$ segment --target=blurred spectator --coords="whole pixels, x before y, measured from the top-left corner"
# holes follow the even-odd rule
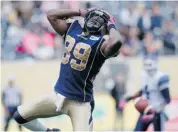
[[[126,56],[133,56],[137,55],[139,51],[139,46],[140,48],[139,44],[138,35],[138,31],[136,27],[131,27],[129,28],[129,32],[128,36],[125,36],[125,38],[124,45],[123,45],[121,50],[122,54],[124,54]]]
[[[3,52],[7,53],[5,54],[3,54],[3,58],[5,59],[9,59],[11,60],[15,59],[16,55],[15,57],[15,51],[16,47],[20,42],[25,31],[21,26],[21,25],[20,21],[19,23],[16,23],[12,25],[9,25],[8,29],[6,33],[5,44],[4,42],[3,48]]]
[[[92,8],[91,4],[92,3],[88,2],[86,4],[86,9],[88,9]]]
[[[24,59],[28,57],[31,57],[35,59],[52,59],[61,56],[63,50],[59,49],[61,44],[56,43],[62,43],[62,38],[53,30],[46,17],[46,12],[52,9],[71,8],[75,9],[82,8],[87,9],[92,7],[96,7],[101,8],[107,11],[116,17],[116,25],[121,33],[125,41],[122,51],[125,56],[133,56],[138,55],[141,49],[141,53],[145,52],[145,51],[142,45],[140,45],[145,37],[146,32],[151,32],[151,34],[164,44],[164,50],[163,55],[172,54],[177,54],[178,48],[177,40],[178,28],[178,10],[176,2],[154,2],[150,1],[142,2],[130,2],[122,1],[124,2],[108,1],[89,1],[91,2],[83,1],[78,2],[76,1],[23,1],[3,1],[2,3],[1,22],[2,26],[1,31],[2,36],[1,43],[2,53],[1,58],[4,60],[9,60]],[[172,22],[170,24],[166,24],[166,28],[162,25],[165,20],[169,20]],[[172,25],[174,31],[166,31],[169,26],[167,25]],[[31,29],[32,27],[36,28],[34,25],[38,23],[37,29]],[[36,33],[31,30],[37,30],[41,33]],[[55,40],[59,40],[58,42]]]
[[[111,86],[110,90],[111,89],[110,93],[113,98],[115,102],[115,106],[117,117],[116,115],[115,123],[117,122],[117,120],[116,122],[117,118],[123,120],[123,112],[120,108],[119,110],[118,104],[120,101],[121,100],[122,100],[124,95],[126,91],[126,76],[123,75],[125,74],[121,72],[117,74],[114,80],[113,85],[109,85]],[[122,129],[121,127],[121,130],[123,130],[123,121],[121,124]],[[115,129],[116,131],[116,128]]]
[[[176,50],[176,43],[175,45],[176,41],[177,40],[175,40],[177,36],[174,34],[174,27],[171,21],[170,22],[169,20],[165,22],[164,25],[164,32],[163,36],[164,48],[164,53],[167,54],[175,54]]]
[[[43,12],[46,12],[50,10],[60,8],[60,1],[42,1],[41,6],[42,7],[40,7]],[[61,5],[61,7],[62,7],[62,6]]]
[[[120,14],[120,23],[125,26],[136,26],[140,13],[139,15],[140,12],[137,10],[136,6],[138,5],[130,3],[126,8],[121,9]]]
[[[152,10],[151,23],[151,29],[154,30],[154,28],[157,28],[155,27],[160,28],[162,27],[162,22],[163,18],[160,13],[160,8],[157,4],[153,2]]]
[[[146,31],[150,30],[151,26],[151,21],[150,10],[146,9],[144,9],[144,10],[141,17],[139,18],[138,23],[139,24],[137,24],[140,30],[142,31]]]
[[[10,24],[9,23],[6,17],[3,16],[1,19],[1,33],[2,37],[1,42],[1,48],[4,48],[5,42],[7,35],[7,31],[9,27]]]
[[[41,59],[50,59],[53,55],[54,49],[54,34],[51,33],[45,30],[40,24],[36,23],[37,24],[32,24],[29,31],[25,34],[24,35],[22,39],[22,43],[21,43],[24,48],[26,54],[31,55],[29,56],[35,57]]]
[[[138,21],[137,25],[140,31],[139,34],[139,39],[142,40],[144,36],[144,33],[150,30],[151,28],[151,17],[150,10],[149,10],[145,8],[143,11],[141,16]]]
[[[149,58],[157,60],[158,58],[159,52],[161,48],[162,44],[160,40],[159,39],[155,39],[152,33],[151,32],[147,32],[145,35],[145,36],[142,42],[141,41],[142,50],[142,54],[144,58],[145,60],[145,58]]]
[[[22,100],[22,95],[20,90],[17,85],[16,87],[15,80],[15,78],[12,76],[11,75],[8,79],[7,87],[6,85],[5,87],[2,91],[2,103],[4,107],[5,111],[5,122],[4,131],[7,131],[9,126],[9,123],[13,116],[13,115],[17,109],[17,107],[21,104]],[[20,125],[19,126],[19,130],[21,131],[22,129]]]

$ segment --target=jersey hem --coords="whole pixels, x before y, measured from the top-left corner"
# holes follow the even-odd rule
[[[60,94],[67,98],[75,101],[83,102],[90,102],[94,100],[86,100],[84,101],[83,98],[79,99],[81,98],[76,98],[66,94],[64,92],[57,90],[56,91],[56,87],[54,90],[55,92]]]

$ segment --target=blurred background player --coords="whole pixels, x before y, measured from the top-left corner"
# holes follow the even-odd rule
[[[8,78],[7,87],[6,85],[2,91],[2,103],[4,107],[5,113],[6,114],[5,117],[5,122],[4,131],[7,131],[9,127],[10,120],[13,119],[13,116],[15,112],[16,111],[18,106],[21,105],[22,101],[22,95],[20,90],[16,84],[15,81],[15,77],[13,76],[9,76]],[[20,132],[22,129],[21,125],[18,125]]]
[[[112,85],[110,84],[111,85],[110,92],[111,95],[114,100],[115,104],[115,108],[116,112],[115,122],[113,130],[117,130],[118,122],[117,120],[119,119],[120,121],[120,130],[123,130],[123,123],[124,125],[123,118],[123,109],[120,109],[118,106],[119,102],[122,100],[124,95],[125,95],[126,91],[126,80],[127,82],[126,76],[123,72],[119,72],[112,81],[111,79],[109,83],[113,83]]]
[[[92,114],[94,107],[93,86],[93,82],[100,69],[104,63],[108,58],[115,57],[119,54],[119,51],[122,44],[120,35],[116,29],[114,22],[115,22],[114,18],[105,11],[104,10],[94,9],[88,11],[79,9],[75,10],[63,9],[58,9],[56,10],[52,10],[47,13],[47,17],[49,21],[54,29],[59,35],[64,36],[65,42],[65,48],[66,50],[63,56],[61,63],[60,73],[53,91],[51,94],[44,95],[40,99],[28,104],[24,104],[18,107],[18,109],[14,115],[15,120],[20,124],[30,130],[35,131],[45,131],[51,130],[42,124],[37,118],[57,116],[58,115],[65,114],[69,116],[71,120],[74,131],[79,130],[92,131],[93,127]],[[84,17],[83,24],[78,20],[70,18],[78,16]],[[108,34],[107,38],[104,37]]]
[[[169,82],[169,76],[165,73],[158,70],[157,63],[155,60],[148,59],[144,61],[144,70],[141,77],[142,77],[141,80],[142,85],[141,86],[142,89],[136,94],[132,96],[127,97],[126,100],[121,101],[120,108],[122,109],[126,102],[127,102],[138,97],[142,96],[146,97],[148,101],[150,106],[148,106],[149,109],[145,110],[146,113],[141,113],[138,119],[135,131],[146,131],[150,124],[153,123],[155,132],[156,131],[163,131],[164,129],[164,121],[166,120],[164,111],[167,104],[169,104],[171,99],[170,96],[169,87],[170,89]],[[155,112],[148,114],[147,113],[147,112],[146,111],[151,109]]]

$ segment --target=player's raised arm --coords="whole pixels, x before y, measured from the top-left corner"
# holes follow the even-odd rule
[[[126,97],[125,99],[127,102],[131,100],[141,96],[142,94],[142,90],[139,90],[138,92],[131,96]]]
[[[141,96],[142,94],[142,90],[139,90],[139,91],[134,94],[135,95],[129,96],[128,96],[123,99],[119,102],[118,101],[118,105],[119,109],[123,110],[127,102],[129,102],[129,101]]]
[[[84,16],[87,11],[83,10],[78,9],[80,10],[64,9],[61,9],[57,10],[51,10],[47,12],[47,17],[48,19],[55,31],[61,35],[64,35],[68,28],[68,26],[66,20],[68,18],[76,16]]]
[[[120,34],[115,27],[114,23],[113,23],[109,21],[108,24],[109,35],[109,39],[107,39],[107,40],[103,42],[101,49],[101,50],[105,57],[108,57],[106,58],[113,56],[117,56],[119,53],[119,49],[121,48],[122,44],[121,38]]]

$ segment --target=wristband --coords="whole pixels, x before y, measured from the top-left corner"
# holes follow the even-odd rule
[[[116,28],[114,24],[110,24],[108,27],[109,31],[111,28],[117,29]]]

